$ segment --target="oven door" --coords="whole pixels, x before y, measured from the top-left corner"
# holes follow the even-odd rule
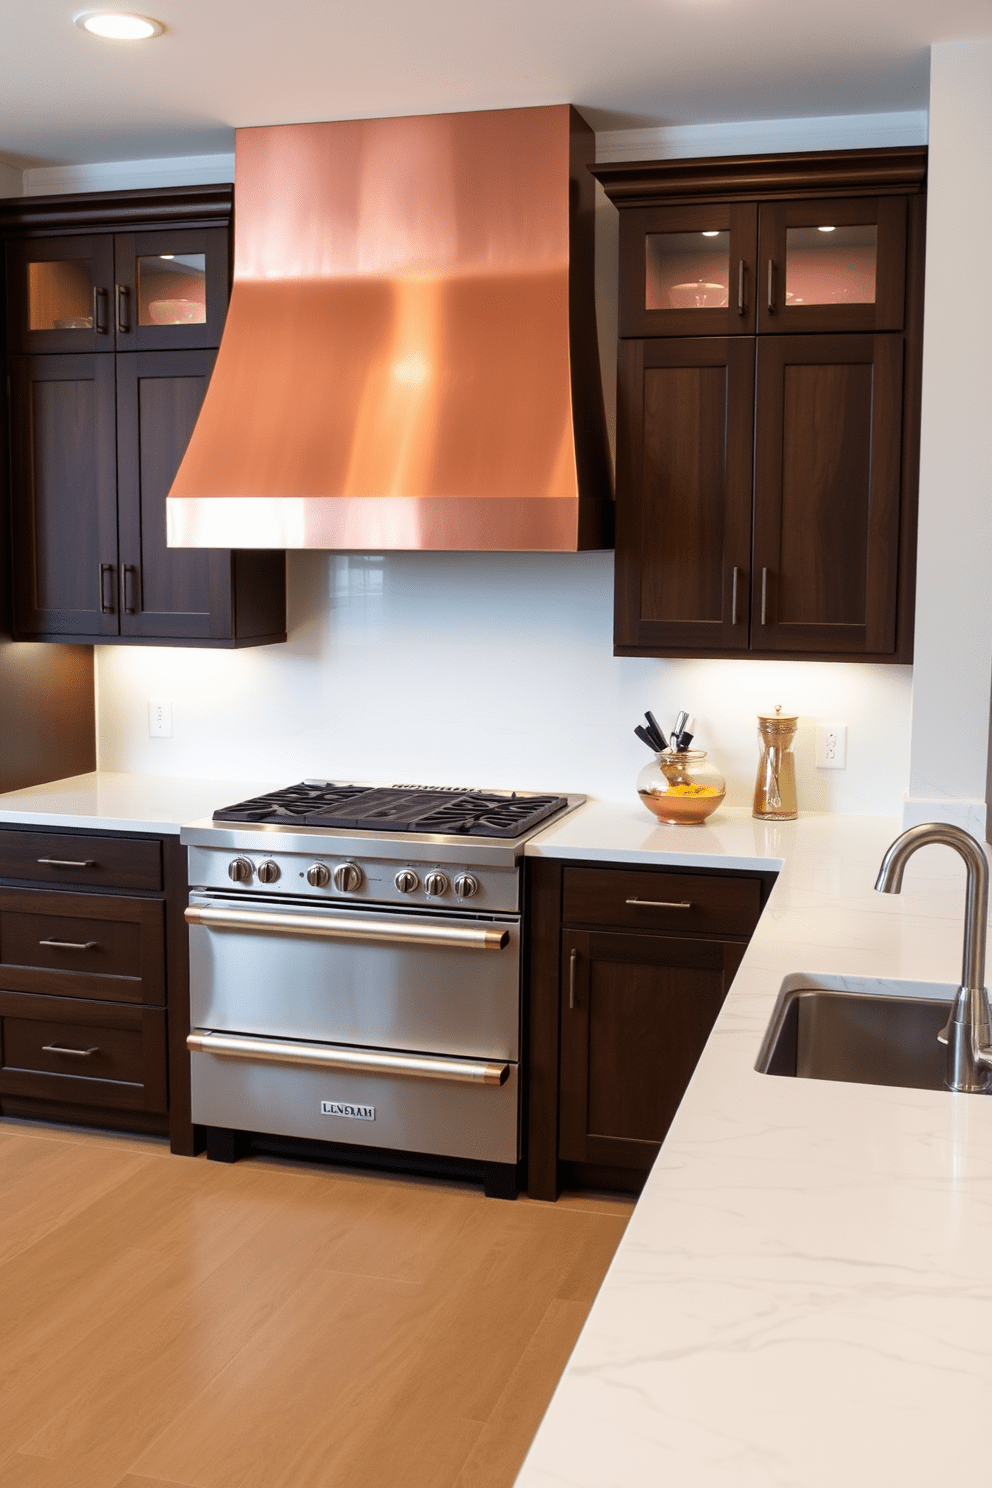
[[[193,1120],[206,1125],[512,1163],[519,1157],[520,924],[516,916],[437,915],[321,906],[284,900],[194,892],[190,899],[191,1055]]]
[[[520,923],[518,917],[399,912],[371,907],[333,907],[264,897],[193,892],[187,914],[190,925],[191,1027],[203,1029],[481,1059],[518,1060],[520,1033]]]

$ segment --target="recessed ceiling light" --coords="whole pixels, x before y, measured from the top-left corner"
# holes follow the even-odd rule
[[[819,226],[818,229],[821,232],[829,233],[835,230],[835,226]]]
[[[134,40],[149,39],[163,33],[166,27],[158,20],[138,14],[117,12],[86,12],[75,16],[75,23],[88,32],[106,39],[123,40]]]

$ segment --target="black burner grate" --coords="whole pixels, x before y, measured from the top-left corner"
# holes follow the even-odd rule
[[[214,821],[291,825],[340,830],[407,832],[511,838],[520,837],[567,804],[567,798],[558,796],[503,794],[463,789],[412,787],[374,788],[325,782],[303,782],[214,812]]]

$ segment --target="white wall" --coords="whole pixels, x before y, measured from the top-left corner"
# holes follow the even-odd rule
[[[697,714],[697,741],[727,774],[731,804],[749,805],[757,760],[755,714],[778,702],[802,715],[797,754],[800,808],[899,814],[908,778],[912,669],[854,664],[642,660],[612,657],[612,555],[393,554],[380,557],[297,552],[289,555],[290,643],[285,646],[235,652],[98,647],[99,762],[102,768],[286,782],[306,775],[574,790],[610,799],[633,799],[634,779],[649,755],[631,731],[648,707],[666,728],[682,706]],[[650,131],[607,140],[601,156],[727,153],[789,147],[789,132],[780,120],[702,130]],[[924,142],[924,115],[793,121],[795,149]],[[597,216],[598,288],[602,363],[611,415],[616,361],[616,213],[603,196]],[[849,725],[849,762],[846,771],[820,771],[812,763],[815,719]],[[150,697],[173,701],[174,737],[149,739],[146,707]]]
[[[924,334],[918,584],[910,786],[906,823],[937,818],[954,821],[984,837],[992,643],[992,604],[989,596],[992,567],[992,361],[987,353],[992,331],[992,303],[975,281],[973,268],[988,263],[992,238],[992,41],[939,44],[932,49],[931,73],[926,296]]]
[[[612,555],[394,554],[378,557],[316,553],[289,554],[291,640],[287,645],[234,652],[108,647],[97,649],[100,768],[203,777],[232,776],[284,783],[309,775],[580,791],[609,799],[632,798],[635,775],[650,756],[631,731],[649,707],[666,730],[680,706],[697,714],[697,739],[729,777],[731,804],[750,804],[757,760],[755,714],[778,702],[804,717],[797,752],[800,804],[807,809],[899,813],[908,767],[910,668],[856,665],[621,659],[612,657]],[[849,767],[845,772],[813,769],[812,718],[849,723]],[[173,703],[174,735],[170,740],[147,737],[147,700],[166,699]]]

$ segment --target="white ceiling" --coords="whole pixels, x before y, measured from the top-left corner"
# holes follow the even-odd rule
[[[92,38],[71,23],[79,8],[112,9],[98,0],[0,0],[0,159],[23,167],[230,151],[235,126],[574,101],[596,129],[922,109],[927,105],[929,44],[992,35],[992,0],[621,0],[273,0],[137,0],[168,27],[160,39],[129,45]]]

